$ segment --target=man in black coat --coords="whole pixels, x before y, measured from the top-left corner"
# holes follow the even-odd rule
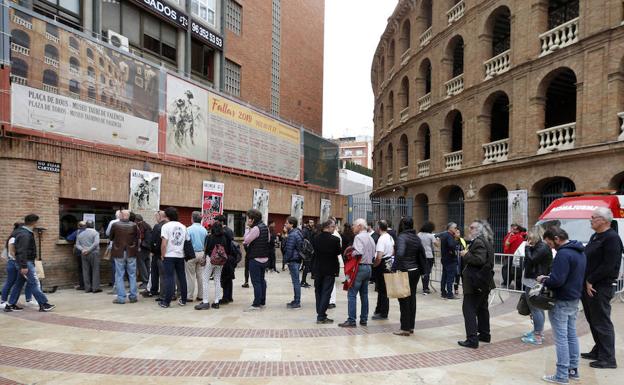
[[[332,234],[337,226],[334,221],[328,220],[322,224],[322,232],[314,238],[312,242],[314,249],[314,257],[312,265],[312,271],[314,278],[315,294],[316,298],[317,324],[324,324],[333,323],[332,319],[327,318],[327,311],[336,276],[338,276],[339,270],[339,266],[338,257],[341,253],[340,240]]]

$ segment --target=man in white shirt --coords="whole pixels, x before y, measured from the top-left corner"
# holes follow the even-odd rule
[[[181,295],[177,303],[181,306],[186,305],[187,295],[187,287],[185,271],[184,250],[184,244],[186,240],[190,240],[186,227],[178,221],[178,211],[171,207],[166,209],[164,213],[169,221],[162,226],[161,233],[161,257],[163,261],[164,273],[164,295],[159,303],[162,308],[168,308],[173,297],[174,293],[174,271],[178,279]]]
[[[392,237],[388,232],[388,223],[384,220],[378,221],[378,227],[380,232],[380,236],[377,242],[376,249],[376,257],[373,266],[379,268],[379,279],[376,280],[376,287],[378,294],[376,310],[378,311],[372,316],[372,320],[387,320],[389,309],[389,299],[387,295],[385,282],[383,274],[391,271],[394,255],[394,241]]]

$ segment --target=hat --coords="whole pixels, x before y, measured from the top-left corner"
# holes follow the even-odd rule
[[[81,228],[86,227],[86,222],[84,221],[80,221],[79,223],[78,221],[78,226]]]

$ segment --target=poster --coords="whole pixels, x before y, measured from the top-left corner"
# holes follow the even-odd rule
[[[304,202],[304,196],[292,194],[291,207],[291,216],[297,218],[298,223],[298,227],[301,228],[303,224]]]
[[[11,122],[13,126],[95,142],[119,146],[130,149],[151,152],[158,152],[158,110],[160,69],[119,51],[112,49],[46,20],[11,9],[9,28],[11,32]]]
[[[322,223],[326,221],[330,218],[331,214],[331,200],[327,199],[321,199],[320,214],[320,223]]]
[[[207,161],[208,157],[207,119],[208,95],[207,91],[188,82],[173,76],[167,76],[167,95],[166,100],[167,126],[166,147],[168,152],[177,155],[198,160]]]
[[[94,224],[95,224],[95,218],[96,214],[92,213],[83,213],[83,217],[82,221],[86,222],[85,223],[90,221],[91,222]]]
[[[216,216],[223,214],[223,204],[224,184],[219,182],[203,181],[202,204],[201,203],[202,213],[202,226],[211,226]]]
[[[508,227],[514,223],[519,225],[525,228],[528,228],[528,190],[514,190],[508,192]]]
[[[253,199],[252,206],[255,209],[259,210],[262,214],[262,219],[265,224],[268,224],[269,204],[269,191],[262,189],[254,189]]]
[[[140,214],[146,222],[153,226],[154,222],[154,213],[159,210],[160,204],[161,173],[157,173],[132,169],[130,175],[130,186],[129,209],[136,214]]]

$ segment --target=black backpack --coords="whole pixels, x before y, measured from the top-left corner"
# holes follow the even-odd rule
[[[240,246],[236,241],[232,240],[231,239],[230,246],[230,258],[234,260],[237,265],[242,259],[242,255],[241,251]]]
[[[310,241],[309,240],[304,238],[302,241],[298,250],[298,252],[301,257],[305,263],[310,263],[312,260],[314,256],[314,249]]]

